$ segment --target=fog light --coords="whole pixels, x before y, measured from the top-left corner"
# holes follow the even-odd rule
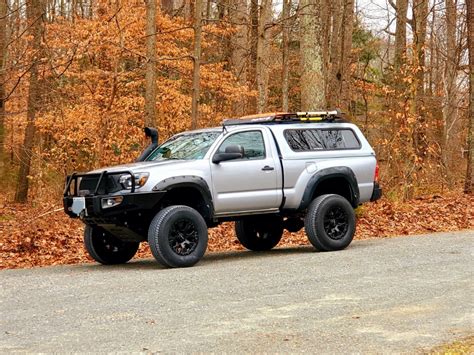
[[[123,199],[123,196],[116,196],[112,197],[104,198],[102,200],[102,208],[105,209],[109,208],[114,207],[122,203]]]

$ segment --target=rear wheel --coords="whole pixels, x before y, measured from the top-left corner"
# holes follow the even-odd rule
[[[167,267],[188,267],[197,263],[203,256],[207,248],[208,238],[207,226],[203,217],[194,209],[190,207],[182,205],[176,205],[174,206],[166,207],[157,214],[150,225],[148,233],[148,241],[153,255],[158,262]]]
[[[98,262],[106,265],[115,264],[120,264],[128,262],[136,253],[139,246],[139,242],[122,241],[101,227],[86,225],[84,233],[84,242],[86,249],[91,257]]]
[[[281,239],[283,232],[283,219],[279,216],[256,216],[254,217],[247,217],[235,222],[235,229],[237,238],[244,247],[250,250],[257,251],[263,251],[272,249],[278,244]]]
[[[309,240],[314,247],[322,251],[327,251],[340,250],[346,248],[351,242],[354,236],[356,223],[354,210],[348,200],[339,195],[333,194],[320,195],[310,203],[305,219],[305,230]]]

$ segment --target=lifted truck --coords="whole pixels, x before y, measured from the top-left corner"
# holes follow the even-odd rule
[[[236,236],[243,246],[254,251],[270,250],[278,244],[285,229],[293,233],[303,228],[313,246],[320,251],[342,250],[352,242],[356,225],[354,210],[359,204],[379,199],[382,193],[378,183],[378,167],[374,151],[358,128],[342,119],[338,111],[266,114],[224,121],[222,127],[212,128],[180,133],[158,146],[157,130],[146,127],[145,132],[153,141],[135,163],[102,169],[83,174],[75,173],[67,177],[64,195],[64,211],[73,218],[80,218],[85,224],[84,240],[86,249],[95,260],[103,264],[116,264],[128,262],[135,254],[140,242],[147,241],[156,260],[167,267],[185,267],[194,265],[204,256],[208,241],[208,229],[226,221],[235,221]]]

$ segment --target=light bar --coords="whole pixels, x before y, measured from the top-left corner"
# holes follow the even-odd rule
[[[302,112],[298,112],[295,114],[299,117],[304,117],[308,118],[313,117],[321,117],[334,116],[338,116],[342,113],[338,110],[334,110],[330,111],[318,111]]]

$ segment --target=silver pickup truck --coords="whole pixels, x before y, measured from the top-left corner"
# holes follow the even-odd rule
[[[135,163],[106,168],[83,174],[75,173],[68,176],[64,193],[64,209],[69,216],[81,219],[85,224],[84,240],[87,251],[97,261],[103,264],[125,263],[135,255],[140,242],[147,241],[156,260],[167,267],[181,267],[192,266],[202,258],[207,248],[208,229],[226,221],[235,221],[236,236],[243,246],[254,251],[269,250],[277,245],[285,229],[293,233],[303,228],[313,246],[320,251],[341,250],[349,245],[355,233],[355,208],[362,203],[379,199],[382,193],[378,183],[378,167],[374,151],[356,126],[341,119],[337,111],[312,112],[259,115],[224,121],[222,127],[183,132],[158,145],[157,131],[149,128],[144,129],[153,141]]]

